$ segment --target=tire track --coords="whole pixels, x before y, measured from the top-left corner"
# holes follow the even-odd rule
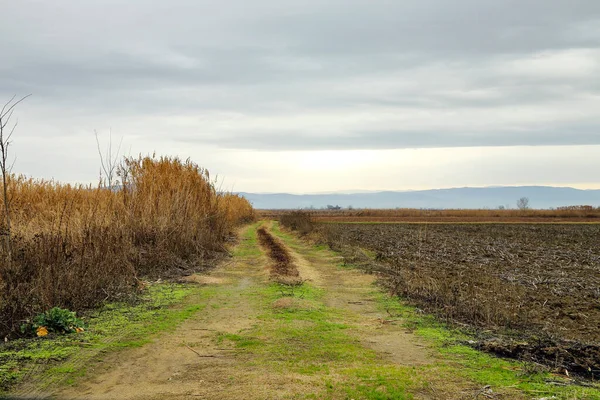
[[[270,270],[271,279],[278,280],[282,278],[300,278],[299,271],[294,263],[291,255],[284,245],[263,227],[260,227],[257,231],[259,242],[265,249],[271,261]]]

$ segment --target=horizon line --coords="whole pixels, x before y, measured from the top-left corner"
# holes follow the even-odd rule
[[[371,194],[391,192],[395,193],[418,192],[442,190],[465,189],[483,189],[506,188],[543,188],[570,189],[584,191],[589,191],[600,190],[600,184],[593,185],[594,187],[583,188],[572,186],[558,186],[545,184],[527,184],[525,185],[498,185],[476,186],[463,186],[439,187],[424,189],[376,189],[372,190],[360,189],[345,189],[330,191],[308,192],[284,192],[286,191],[273,192],[235,191],[232,193],[244,193],[260,195],[275,195],[279,194],[303,196],[304,195],[343,195],[366,194]]]

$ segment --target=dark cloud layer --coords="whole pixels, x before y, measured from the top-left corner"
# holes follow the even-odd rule
[[[4,6],[0,35],[0,98],[33,92],[28,117],[74,135],[79,131],[66,129],[74,118],[85,127],[112,120],[119,123],[123,132],[151,141],[167,134],[180,143],[211,144],[226,148],[285,150],[338,149],[376,149],[437,147],[600,144],[600,3],[596,0],[568,0],[493,1],[489,0],[327,1],[194,1],[190,0],[154,1],[59,0],[51,2],[23,0]]]

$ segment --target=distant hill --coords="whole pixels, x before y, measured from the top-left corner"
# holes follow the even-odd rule
[[[351,206],[355,208],[405,208],[468,209],[497,208],[501,206],[515,209],[517,200],[522,197],[529,197],[531,208],[545,209],[571,205],[590,205],[600,207],[600,190],[583,190],[566,187],[528,186],[510,187],[460,188],[397,192],[393,191],[378,192],[318,194],[297,195],[284,193],[265,194],[247,193],[239,193],[253,203],[254,207],[258,209],[276,209],[323,208],[329,205],[340,206],[344,208]]]

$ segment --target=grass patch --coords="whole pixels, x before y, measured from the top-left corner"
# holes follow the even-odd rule
[[[263,222],[257,222],[244,229],[241,235],[240,242],[238,246],[236,246],[232,253],[234,257],[245,258],[251,258],[260,256],[262,253],[258,244],[257,229]]]
[[[35,373],[35,380],[54,382],[66,379],[67,384],[86,373],[82,364],[100,354],[117,349],[139,347],[153,339],[158,333],[175,329],[179,324],[205,307],[201,300],[210,298],[214,289],[210,287],[200,288],[196,286],[175,284],[158,284],[150,286],[134,305],[127,303],[111,303],[83,317],[90,327],[83,333],[64,335],[51,335],[41,338],[16,340],[0,345],[0,395],[28,375]],[[191,295],[194,295],[194,304],[175,307]],[[48,368],[42,368],[40,373],[41,364]]]
[[[342,311],[325,306],[323,290],[307,283],[295,288],[280,284],[273,283],[253,288],[248,294],[250,299],[256,302],[258,308],[265,311],[257,317],[260,322],[250,329],[234,334],[217,333],[217,340],[221,342],[230,341],[238,349],[247,352],[249,365],[260,366],[272,372],[288,375],[310,376],[322,382],[315,393],[304,392],[301,398],[411,399],[408,389],[421,386],[421,382],[416,378],[412,368],[389,365],[379,359],[375,352],[365,348],[352,331],[354,319]]]
[[[287,230],[282,230],[279,221],[273,221],[271,228],[272,233],[281,239],[291,248],[298,252],[307,253],[311,255],[321,255],[326,254],[331,255],[335,253],[332,253],[327,245],[322,243],[312,243],[308,244],[304,242],[298,240],[294,233]]]
[[[275,235],[283,239],[287,242],[293,240],[294,238],[292,235],[286,232],[282,231],[280,227],[280,223],[277,221],[272,221],[272,223],[270,229],[274,235]]]
[[[265,321],[270,321],[272,334],[269,335],[270,350],[272,359],[284,362],[288,368],[304,370],[334,362],[343,361],[354,361],[365,358],[367,355],[357,341],[347,335],[345,331],[348,327],[343,322],[343,318],[336,310],[325,307],[321,301],[323,294],[321,290],[304,283],[300,288],[296,288],[297,296],[304,301],[305,307],[277,308],[270,307],[263,317]],[[286,295],[281,285],[274,284],[266,288],[264,299],[269,306]]]
[[[259,339],[249,336],[238,334],[222,333],[217,334],[217,342],[222,343],[227,340],[233,342],[236,348],[243,349],[249,349],[257,347],[263,344]]]
[[[348,398],[355,399],[371,399],[375,400],[396,399],[400,400],[405,399],[414,399],[410,391],[421,384],[415,371],[405,368],[400,369],[387,366],[370,366],[367,368],[363,368],[347,371],[348,375],[354,376],[357,381],[355,384],[345,389]]]

